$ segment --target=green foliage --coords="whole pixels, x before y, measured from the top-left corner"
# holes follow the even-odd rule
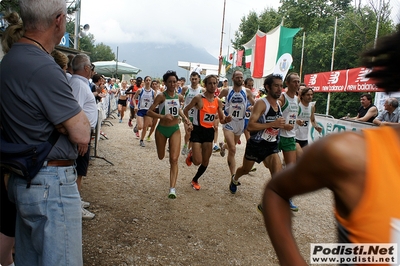
[[[79,49],[88,53],[90,57],[92,62],[101,61],[106,61],[115,60],[115,55],[109,46],[106,45],[102,43],[95,45],[95,39],[93,34],[89,33],[88,35],[80,38],[78,38],[79,46],[78,44]],[[74,37],[73,39],[75,29],[75,25],[73,21],[71,21],[67,23],[66,28],[66,32],[70,33],[70,37],[73,41]],[[72,49],[73,45],[74,44],[70,42],[70,46]]]
[[[19,8],[18,0],[3,0],[1,1],[0,2],[0,12],[10,12],[15,11],[19,13],[20,9]]]
[[[283,21],[284,27],[304,29],[295,36],[293,46],[293,70],[300,72],[303,32],[305,32],[304,56],[301,75],[322,72],[330,71],[332,67],[332,50],[333,46],[335,18],[338,18],[333,70],[346,69],[360,66],[360,52],[374,46],[375,32],[378,15],[380,20],[379,27],[379,36],[383,36],[393,32],[395,28],[390,18],[390,11],[389,2],[384,0],[382,8],[376,8],[378,0],[371,0],[368,6],[362,6],[360,0],[358,6],[352,6],[353,0],[281,0],[278,10],[270,8],[266,9],[259,15],[253,11],[242,19],[232,44],[235,49],[242,49],[242,45],[249,41],[254,35],[259,27],[262,32],[267,32],[279,25]],[[355,117],[359,105],[360,93],[331,93],[330,108],[330,114],[337,118],[350,114]],[[316,112],[326,114],[327,93],[316,93],[314,97],[318,102]]]
[[[95,45],[93,53],[90,55],[92,62],[101,61],[108,61],[115,60],[115,54],[114,54],[109,46],[102,43]]]

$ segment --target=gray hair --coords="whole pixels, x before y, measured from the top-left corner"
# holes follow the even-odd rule
[[[398,100],[395,98],[392,97],[387,99],[387,104],[391,106],[395,109],[399,106]]]
[[[72,61],[72,68],[73,72],[74,72],[78,71],[83,70],[86,65],[90,65],[91,64],[89,56],[85,54],[79,54],[75,56]]]
[[[20,14],[24,24],[25,30],[45,30],[49,28],[52,24],[57,15],[62,14],[66,14],[67,10],[65,0],[19,0],[20,10]]]

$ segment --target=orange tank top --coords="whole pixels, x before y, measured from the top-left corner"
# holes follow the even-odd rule
[[[207,128],[212,128],[214,124],[214,121],[217,115],[218,109],[218,98],[214,97],[214,101],[210,102],[202,95],[203,106],[200,110],[194,107],[193,124],[196,125],[201,126]]]
[[[338,222],[339,238],[339,242],[358,243],[397,243],[400,245],[400,230],[398,225],[400,224],[400,141],[394,129],[386,126],[375,129],[368,129],[362,130],[365,138],[367,157],[365,188],[360,201],[348,218],[344,219],[335,211],[335,215]]]

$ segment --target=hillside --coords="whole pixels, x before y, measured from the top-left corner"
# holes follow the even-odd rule
[[[195,47],[188,43],[172,44],[144,43],[131,43],[127,44],[118,44],[118,61],[126,61],[126,63],[136,66],[142,70],[138,75],[143,77],[147,75],[154,77],[160,77],[168,70],[176,70],[179,76],[187,77],[187,71],[178,67],[178,61],[198,62],[208,64],[218,64],[218,59],[210,54],[204,49]],[[110,45],[116,53],[117,45]]]

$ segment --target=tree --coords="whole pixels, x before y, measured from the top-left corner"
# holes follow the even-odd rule
[[[390,18],[390,12],[388,0],[370,0],[369,5],[362,5],[361,0],[353,7],[350,0],[282,0],[280,6],[277,11],[273,9],[266,9],[258,16],[253,10],[248,16],[243,17],[239,28],[235,33],[235,38],[232,42],[234,47],[238,49],[253,37],[257,29],[267,32],[281,23],[281,17],[285,27],[294,28],[301,27],[306,34],[304,49],[303,75],[307,74],[330,71],[332,67],[332,52],[335,18],[338,17],[338,22],[333,70],[353,68],[360,66],[360,53],[374,45],[376,25],[379,17],[379,36],[383,36],[393,32],[395,28]],[[360,93],[331,93],[330,112],[334,117],[341,117],[350,112],[354,116],[359,106]],[[293,71],[299,71],[301,62],[302,40],[302,34],[297,34],[294,39],[293,48]],[[317,113],[325,113],[327,100],[327,93],[317,93],[313,96],[317,102]],[[377,1],[384,1],[380,8],[376,5]]]
[[[110,46],[100,43],[95,46],[94,49],[93,53],[90,55],[92,62],[101,61],[108,61],[115,60],[115,55],[112,51],[110,47]]]
[[[106,61],[113,60],[115,59],[115,55],[112,51],[110,47],[102,43],[95,45],[95,39],[93,34],[90,33],[86,36],[84,36],[80,38],[78,38],[79,46],[78,44],[79,49],[83,51],[88,53],[90,57],[92,62],[101,61]],[[67,23],[66,30],[69,34],[70,32],[70,36],[74,36],[75,26],[75,25],[74,21],[70,21]],[[72,43],[70,43],[70,47],[74,47]]]

